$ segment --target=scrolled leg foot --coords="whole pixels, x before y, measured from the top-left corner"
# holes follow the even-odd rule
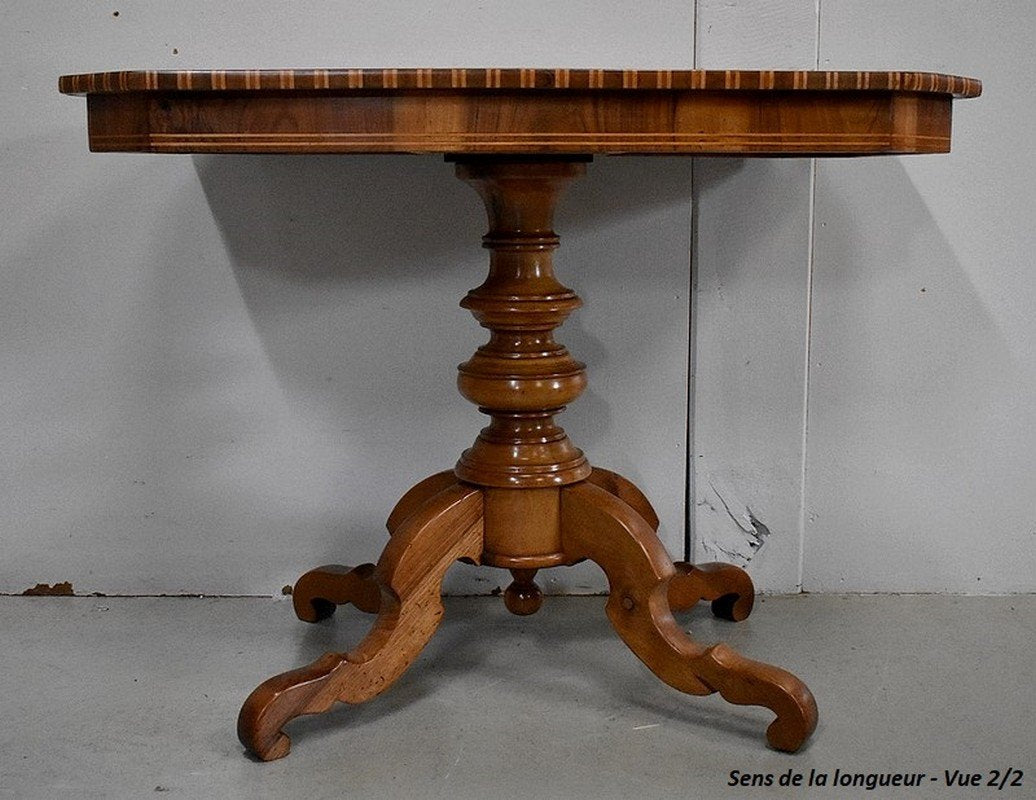
[[[757,705],[770,708],[777,715],[766,731],[767,741],[775,749],[787,752],[796,752],[813,732],[818,722],[818,711],[814,697],[802,681],[783,669],[746,658],[724,644],[717,644],[707,649],[696,662],[697,673],[707,684],[729,702],[742,705]]]
[[[334,703],[333,683],[340,667],[348,663],[345,655],[328,653],[308,666],[277,675],[263,682],[247,698],[239,714],[237,728],[239,739],[247,750],[263,761],[272,761],[288,755],[291,745],[291,738],[281,729],[293,717],[325,711]]]
[[[680,691],[702,695],[718,692],[731,703],[764,706],[777,714],[767,731],[768,742],[776,749],[796,751],[815,729],[818,717],[815,701],[807,687],[794,675],[776,667],[745,658],[724,643],[705,648],[681,630],[671,614],[670,599],[671,585],[678,572],[649,525],[627,504],[597,486],[585,482],[562,489],[562,539],[566,555],[573,560],[587,557],[600,565],[608,577],[610,588],[607,613],[616,631],[636,656],[661,679]]]
[[[375,565],[368,563],[352,568],[340,565],[328,565],[316,568],[304,574],[296,583],[292,592],[293,605],[297,616],[303,621],[316,622],[330,617],[338,605],[351,603],[365,613],[378,613],[381,600],[381,589],[373,577]]]
[[[297,716],[325,712],[336,702],[361,703],[381,693],[399,678],[431,638],[444,612],[440,594],[443,575],[452,563],[462,558],[478,561],[482,547],[483,503],[480,489],[458,484],[441,492],[410,516],[395,532],[369,579],[379,587],[381,603],[372,629],[356,648],[346,653],[328,653],[307,666],[272,677],[257,687],[245,701],[238,719],[238,736],[246,748],[264,761],[286,756],[291,742],[282,727]]]
[[[713,562],[694,565],[686,562],[676,562],[674,566],[678,574],[670,581],[668,598],[670,606],[674,611],[688,610],[701,600],[711,601],[712,612],[718,617],[733,621],[742,621],[748,617],[754,605],[754,586],[746,571],[735,565]]]

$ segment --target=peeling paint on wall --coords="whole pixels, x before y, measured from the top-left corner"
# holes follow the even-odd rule
[[[708,531],[699,531],[699,545],[711,557],[745,567],[762,548],[771,533],[769,527],[756,517],[747,503],[740,499],[739,494],[729,483],[715,476],[709,475],[703,498],[697,499],[697,505],[715,513],[717,520],[724,523],[709,527]]]
[[[73,586],[70,582],[65,582],[59,582],[52,585],[41,583],[36,584],[35,586],[27,589],[22,592],[22,596],[74,596]]]

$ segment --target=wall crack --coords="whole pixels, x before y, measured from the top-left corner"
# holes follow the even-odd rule
[[[746,566],[763,547],[772,530],[756,516],[749,505],[741,500],[733,488],[717,478],[710,477],[707,483],[710,494],[697,500],[696,505],[710,510],[726,524],[707,525],[699,538],[702,549],[711,555],[741,566]]]

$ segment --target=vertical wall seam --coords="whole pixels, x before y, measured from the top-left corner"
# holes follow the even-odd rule
[[[684,505],[685,517],[684,560],[692,561],[695,532],[696,485],[695,466],[695,420],[694,416],[696,393],[696,324],[698,316],[696,312],[697,293],[698,211],[697,184],[695,177],[695,167],[696,159],[692,158],[690,168],[691,207],[690,212],[690,243],[688,281],[687,346],[687,388],[685,461],[687,465],[686,470]]]
[[[696,310],[697,297],[696,274],[698,231],[698,203],[695,173],[696,159],[692,157],[690,167],[690,192],[691,196],[690,219],[690,241],[688,283],[687,344],[687,395],[685,433],[684,541],[683,559],[691,562],[695,541],[695,504],[696,492],[694,418],[696,388],[696,325],[698,316]],[[693,0],[692,23],[692,67],[698,68],[699,45],[698,6],[699,0]]]
[[[692,65],[695,69],[699,68],[699,0],[693,0],[692,19]]]
[[[816,0],[815,7],[816,26],[815,27],[815,69],[819,70],[821,61],[821,10],[822,0]]]
[[[815,262],[816,190],[818,162],[815,158],[810,161],[808,204],[807,259],[805,357],[803,380],[803,397],[801,427],[802,431],[800,464],[799,531],[797,578],[797,587],[800,592],[805,591],[804,574],[806,544],[807,500],[808,447],[813,305],[813,286]],[[821,0],[816,0],[815,9],[816,20],[815,35],[815,68],[820,70],[821,52]]]
[[[807,497],[806,492],[809,419],[812,331],[813,293],[816,212],[815,208],[817,163],[817,159],[811,159],[810,166],[809,189],[808,201],[809,205],[807,243],[806,320],[801,431],[799,519],[798,523],[799,531],[797,579],[797,587],[800,592],[805,591],[804,582],[804,570],[806,539],[806,509]]]

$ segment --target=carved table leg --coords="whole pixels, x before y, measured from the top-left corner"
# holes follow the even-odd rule
[[[562,539],[565,552],[573,561],[588,558],[599,564],[608,576],[610,591],[607,612],[613,626],[632,651],[662,680],[681,691],[702,695],[717,692],[734,704],[759,705],[772,709],[777,716],[767,729],[767,740],[777,750],[796,751],[816,728],[817,710],[813,695],[797,677],[779,668],[745,658],[723,643],[704,648],[681,630],[672,617],[669,599],[670,588],[677,571],[649,525],[628,505],[598,486],[585,482],[562,489],[561,513]]]
[[[421,481],[406,492],[398,501],[387,519],[386,526],[390,535],[429,499],[440,492],[453,486],[458,481],[452,470],[447,470],[435,474]]]
[[[701,600],[711,601],[711,609],[716,616],[733,621],[742,621],[748,617],[754,605],[754,586],[747,572],[734,565],[717,562],[694,564],[678,561],[674,565],[678,573],[670,583],[668,597],[670,607],[677,611],[689,609]]]
[[[646,496],[633,483],[617,473],[594,466],[592,472],[587,481],[607,491],[633,508],[653,530],[657,531],[659,524],[658,516]]]
[[[712,601],[712,611],[716,616],[733,621],[742,621],[748,617],[754,604],[754,587],[748,574],[738,566],[717,562],[712,562],[694,565],[684,562],[678,562],[674,565],[680,574],[670,584],[669,601],[672,609],[678,611],[687,610],[703,599]],[[607,491],[633,508],[653,530],[657,531],[659,524],[658,516],[644,494],[631,482],[619,474],[595,466],[587,481]]]
[[[297,581],[292,592],[294,611],[301,620],[314,623],[330,617],[334,612],[336,606],[351,603],[364,612],[376,614],[380,607],[381,589],[374,577],[375,565],[367,563],[353,568],[340,565],[328,565],[310,570]]]
[[[403,523],[387,545],[371,578],[380,587],[381,597],[377,618],[371,631],[354,650],[344,653],[329,653],[305,667],[270,678],[253,691],[240,711],[237,734],[246,748],[265,761],[280,758],[289,752],[290,740],[281,728],[296,716],[326,712],[335,702],[360,703],[386,690],[406,670],[436,630],[443,612],[440,594],[442,577],[451,564],[461,558],[477,561],[482,549],[482,495],[479,488],[456,484],[451,488],[437,493]]]

